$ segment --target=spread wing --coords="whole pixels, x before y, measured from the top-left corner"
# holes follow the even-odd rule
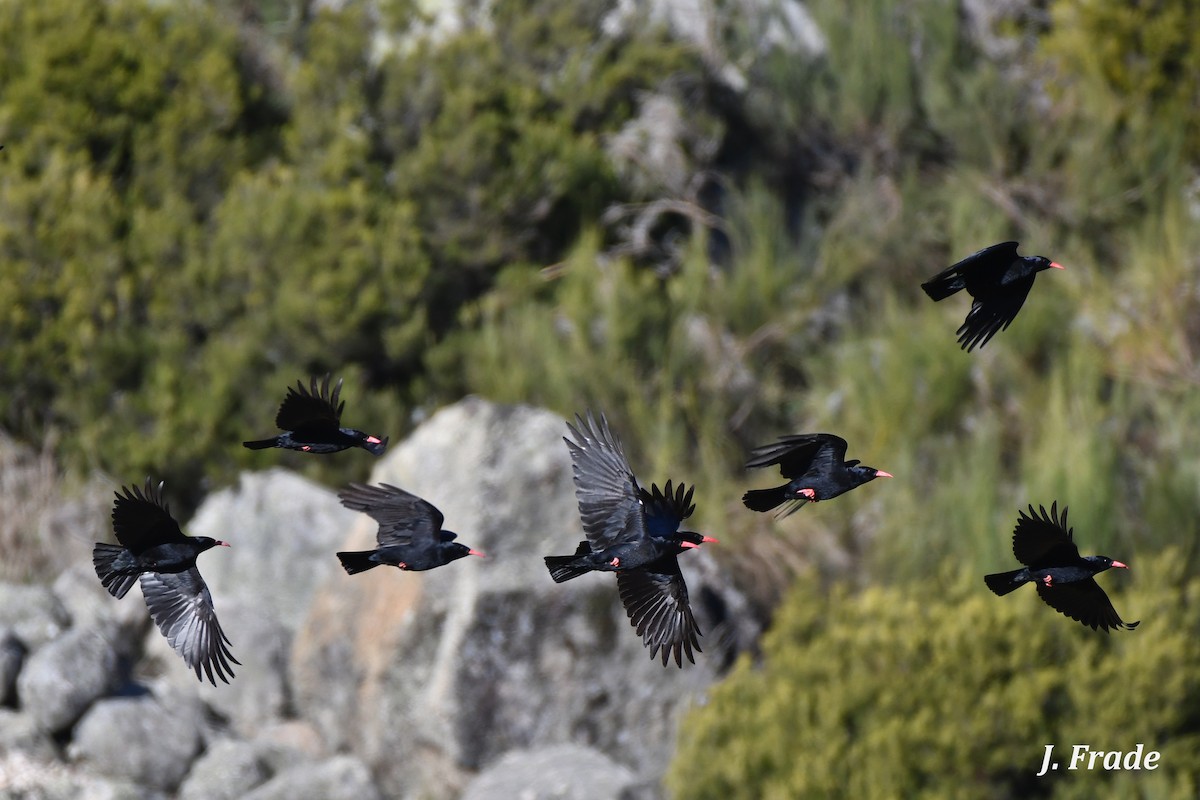
[[[649,534],[658,537],[666,537],[676,532],[683,520],[687,518],[693,513],[695,506],[691,501],[695,487],[688,488],[682,483],[675,489],[669,479],[663,491],[653,484],[649,493],[644,489],[638,489],[639,497],[643,505],[645,525]]]
[[[1037,583],[1037,590],[1043,601],[1061,613],[1093,629],[1135,629],[1140,622],[1124,623],[1112,605],[1104,590],[1091,577],[1083,580],[1047,586],[1040,582]]]
[[[1057,504],[1055,500],[1048,515],[1043,505],[1039,506],[1040,515],[1029,504],[1029,515],[1021,510],[1013,534],[1013,554],[1021,564],[1037,569],[1061,566],[1069,566],[1077,564],[1080,558],[1078,549],[1073,540],[1073,530],[1067,527],[1067,506],[1059,517],[1057,510]]]
[[[812,471],[826,472],[843,464],[848,445],[844,439],[832,434],[818,433],[814,434],[800,434],[783,436],[775,443],[755,448],[746,464],[746,468],[758,468],[779,464],[783,477],[796,478]]]
[[[646,536],[638,485],[625,457],[618,439],[613,435],[603,414],[598,422],[589,410],[586,422],[576,414],[576,426],[567,425],[575,440],[564,437],[572,458],[577,500],[585,534],[596,551],[620,543],[639,541]]]
[[[617,572],[619,594],[631,623],[650,650],[652,659],[661,651],[662,664],[666,666],[672,652],[678,666],[682,667],[682,655],[694,664],[693,651],[701,651],[698,641],[700,633],[689,604],[687,588],[679,568],[677,557],[673,553],[639,569]]]
[[[298,381],[296,388],[289,387],[288,392],[278,411],[275,422],[278,428],[285,431],[292,431],[314,426],[326,426],[339,427],[344,401],[339,403],[339,396],[343,381],[340,378],[330,395],[330,377],[327,373],[319,390],[315,378],[311,379],[309,388],[305,388],[302,381]]]
[[[173,542],[186,542],[187,538],[180,529],[162,498],[162,482],[156,488],[147,477],[144,490],[134,486],[122,487],[124,494],[117,492],[112,513],[113,526],[116,537],[120,544],[136,555],[156,545]]]
[[[444,520],[442,513],[434,506],[426,501],[397,487],[385,484],[375,487],[351,483],[349,488],[339,493],[339,498],[345,507],[368,514],[378,523],[377,542],[380,547],[436,542]]]
[[[990,286],[976,294],[971,307],[964,322],[958,329],[958,341],[963,349],[969,352],[977,346],[982,347],[998,332],[1007,328],[1016,317],[1031,289],[1034,281],[1034,275],[1029,275],[999,286]]]
[[[140,578],[141,588],[152,618],[170,645],[196,673],[198,678],[203,679],[201,669],[214,686],[214,674],[227,684],[234,675],[230,663],[239,664],[228,648],[229,641],[223,632],[216,617],[210,593],[197,569],[193,568],[181,573],[143,573]]]

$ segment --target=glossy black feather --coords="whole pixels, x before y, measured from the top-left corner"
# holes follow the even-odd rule
[[[336,554],[348,573],[355,574],[383,564],[410,571],[421,571],[435,568],[466,556],[482,554],[454,541],[456,533],[442,529],[444,517],[438,509],[426,501],[400,488],[390,485],[370,486],[352,484],[338,495],[344,507],[368,514],[378,523],[377,548],[369,551],[343,551]]]
[[[832,499],[878,477],[892,477],[887,473],[868,466],[861,466],[858,460],[844,460],[849,445],[841,437],[826,433],[784,435],[776,442],[755,448],[745,465],[747,469],[763,468],[778,465],[782,475],[790,480],[787,484],[774,488],[747,491],[743,496],[743,504],[752,510],[766,512],[788,503],[779,516],[785,517],[796,511],[806,503]]]
[[[356,429],[341,426],[340,420],[345,403],[339,400],[342,380],[330,391],[330,375],[327,374],[319,388],[314,377],[306,388],[300,380],[295,388],[290,387],[276,415],[276,426],[284,432],[272,438],[243,442],[244,447],[255,450],[275,447],[319,454],[329,454],[357,446],[377,456],[386,451],[388,439],[373,436]]]

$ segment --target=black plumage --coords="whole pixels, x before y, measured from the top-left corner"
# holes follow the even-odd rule
[[[424,500],[395,486],[384,484],[377,487],[353,484],[338,494],[344,507],[368,514],[378,523],[377,548],[369,551],[343,551],[336,554],[347,573],[354,574],[382,565],[395,566],[402,570],[415,571],[429,570],[470,555],[481,556],[485,554],[453,541],[458,534],[442,528],[444,517],[436,507]]]
[[[357,446],[379,457],[387,449],[388,437],[381,438],[353,428],[342,427],[340,422],[344,401],[338,402],[343,382],[340,378],[330,394],[330,376],[326,375],[319,390],[315,378],[311,379],[310,386],[306,388],[301,381],[295,388],[290,387],[277,413],[275,425],[284,432],[272,438],[243,442],[244,447],[257,450],[275,447],[319,454],[329,454]]]
[[[699,631],[689,605],[686,585],[677,563],[677,554],[715,539],[690,531],[679,531],[680,523],[693,512],[692,489],[667,483],[665,493],[653,485],[649,492],[641,488],[603,414],[598,421],[589,411],[586,422],[577,415],[575,427],[567,423],[573,438],[565,438],[573,461],[577,498],[586,538],[571,556],[549,556],[544,559],[554,581],[562,582],[592,571],[617,572],[619,593],[631,622],[654,657],[660,653],[665,666],[671,653],[680,667],[683,655],[694,662],[693,651],[699,651]]]
[[[227,648],[229,643],[216,617],[210,592],[195,565],[199,554],[215,546],[230,546],[226,542],[206,537],[190,537],[183,534],[162,497],[162,483],[155,487],[148,477],[144,490],[135,486],[125,487],[116,494],[112,515],[114,531],[120,546],[96,542],[93,551],[93,565],[102,584],[114,597],[122,598],[139,577],[143,594],[153,620],[172,647],[202,679],[201,671],[215,685],[214,675],[227,683],[234,674],[229,663],[240,664]]]
[[[1115,610],[1106,594],[1094,579],[1095,575],[1114,567],[1128,569],[1127,565],[1106,556],[1081,557],[1073,538],[1073,530],[1067,527],[1067,507],[1058,517],[1056,501],[1048,513],[1042,505],[1038,514],[1030,504],[1028,515],[1021,511],[1013,533],[1013,550],[1015,558],[1026,567],[1008,572],[985,575],[984,580],[989,589],[999,596],[1006,595],[1025,583],[1034,582],[1042,600],[1061,613],[1093,629],[1135,629],[1140,622],[1124,623]]]
[[[1037,273],[1049,268],[1064,269],[1061,265],[1041,256],[1017,256],[1018,242],[1010,241],[985,248],[958,262],[922,284],[922,288],[933,301],[939,301],[965,288],[974,300],[964,322],[957,331],[961,347],[969,352],[976,346],[982,347],[998,332],[1007,328],[1020,310],[1033,285]]]
[[[845,461],[848,442],[836,435],[826,433],[785,435],[776,442],[755,448],[746,464],[747,469],[761,468],[778,465],[783,476],[789,479],[788,484],[768,489],[746,491],[742,503],[752,510],[766,512],[785,504],[789,504],[778,516],[785,517],[801,508],[805,503],[831,499],[878,477],[893,477],[890,473],[860,464],[858,460]]]

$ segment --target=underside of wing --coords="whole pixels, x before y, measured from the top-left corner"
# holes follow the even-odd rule
[[[351,484],[348,488],[339,493],[339,499],[346,508],[368,514],[378,523],[377,541],[380,546],[401,546],[415,543],[436,542],[444,521],[442,513],[430,503],[400,488],[390,485],[370,486]]]
[[[574,438],[565,438],[572,458],[577,500],[585,534],[596,549],[603,549],[619,543],[642,540],[646,534],[642,516],[642,504],[639,498],[639,487],[624,455],[619,441],[612,433],[604,416],[600,416],[599,423],[589,411],[586,422],[577,415],[575,427],[568,423],[568,428]]]
[[[182,542],[188,540],[172,516],[162,496],[162,482],[156,487],[148,477],[144,489],[135,486],[123,487],[123,492],[117,492],[112,514],[114,532],[119,542],[133,553],[138,554],[155,545],[172,542]]]
[[[241,664],[232,655],[228,647],[229,641],[223,632],[215,614],[211,596],[197,569],[193,568],[182,573],[143,573],[140,579],[142,591],[153,620],[170,645],[196,673],[198,678],[206,677],[214,686],[216,676],[226,683],[234,676],[231,664]]]
[[[278,411],[276,418],[276,426],[285,431],[292,431],[314,426],[325,426],[338,427],[344,402],[339,403],[338,399],[342,385],[341,378],[330,394],[330,377],[327,373],[319,389],[315,378],[311,379],[310,386],[306,388],[300,380],[295,388],[289,387],[288,392]]]
[[[777,442],[756,448],[751,453],[751,457],[745,465],[747,469],[765,467],[778,464],[784,477],[795,478],[804,475],[816,465],[823,464],[841,464],[849,444],[839,436],[827,433],[784,435]]]
[[[976,296],[964,322],[957,331],[959,345],[969,353],[976,347],[983,347],[996,333],[1007,328],[1015,318],[1027,297],[1033,282],[1031,278],[1015,281],[1002,287],[993,288],[981,296]]]
[[[1133,629],[1141,622],[1124,623],[1103,590],[1091,577],[1081,581],[1055,584],[1048,586],[1040,582],[1036,585],[1039,596],[1049,605],[1061,613],[1093,629],[1101,629],[1107,631],[1114,629]]]
[[[617,572],[619,594],[631,623],[651,652],[651,659],[660,654],[664,667],[672,655],[681,668],[683,655],[694,664],[693,651],[701,651],[698,640],[700,633],[689,604],[687,588],[674,555],[665,557],[642,569]]]

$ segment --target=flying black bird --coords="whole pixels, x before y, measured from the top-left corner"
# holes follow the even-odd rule
[[[684,550],[717,540],[694,532],[677,530],[682,521],[693,513],[692,492],[681,485],[675,491],[668,482],[665,494],[653,485],[650,493],[641,488],[603,414],[598,422],[589,411],[587,421],[576,415],[577,427],[567,424],[574,439],[565,438],[572,457],[578,503],[587,541],[581,542],[572,556],[546,556],[547,567],[556,583],[569,580],[589,571],[617,571],[619,591],[631,623],[655,658],[661,649],[664,666],[671,652],[681,667],[683,653],[694,663],[693,650],[699,651],[697,627],[688,604],[687,590],[675,557]]]
[[[1013,551],[1018,561],[1027,566],[1008,572],[986,575],[984,579],[989,589],[999,596],[1006,595],[1025,583],[1034,582],[1043,601],[1061,613],[1094,629],[1135,629],[1140,622],[1124,623],[1093,576],[1112,567],[1129,568],[1125,564],[1105,556],[1081,557],[1073,540],[1073,530],[1067,527],[1067,506],[1058,519],[1056,501],[1048,514],[1042,505],[1039,517],[1029,505],[1029,516],[1021,511],[1013,533]]]
[[[969,352],[976,346],[982,347],[999,331],[1007,328],[1020,310],[1033,285],[1037,273],[1049,268],[1064,269],[1061,265],[1041,256],[1017,256],[1018,242],[1011,241],[990,246],[958,262],[922,284],[922,288],[933,301],[939,301],[965,288],[974,300],[964,322],[957,331],[961,347]]]
[[[327,454],[355,447],[361,447],[376,456],[381,456],[387,447],[388,437],[381,439],[355,429],[340,427],[340,419],[344,403],[338,401],[343,380],[339,380],[331,395],[329,391],[330,376],[326,375],[319,391],[315,379],[311,379],[311,386],[306,389],[301,380],[295,388],[290,387],[277,413],[275,425],[285,432],[270,439],[243,442],[244,447],[255,450],[276,447],[314,453]]]
[[[844,439],[832,434],[819,433],[781,436],[778,442],[755,448],[745,466],[749,469],[779,465],[782,475],[791,480],[785,485],[769,489],[747,491],[742,497],[744,505],[754,511],[767,512],[785,503],[792,503],[778,517],[783,518],[795,512],[806,503],[831,499],[878,477],[893,477],[890,473],[860,464],[858,460],[844,461],[848,445]]]
[[[162,498],[162,482],[155,488],[148,477],[144,490],[131,486],[116,494],[112,515],[114,531],[120,546],[96,542],[93,551],[93,564],[102,584],[114,597],[123,598],[139,576],[143,595],[154,621],[171,646],[202,680],[201,669],[215,686],[214,674],[228,684],[233,673],[230,663],[239,664],[227,647],[229,643],[216,617],[210,593],[195,565],[199,554],[215,546],[230,546],[227,542],[201,536],[190,537],[183,534]]]
[[[343,551],[336,554],[348,574],[355,574],[382,565],[395,566],[403,570],[420,571],[432,569],[469,555],[483,556],[483,553],[453,541],[457,537],[454,532],[442,529],[444,515],[435,507],[426,501],[399,488],[386,484],[376,487],[353,484],[338,494],[344,507],[369,514],[378,524],[377,549],[365,551]]]

